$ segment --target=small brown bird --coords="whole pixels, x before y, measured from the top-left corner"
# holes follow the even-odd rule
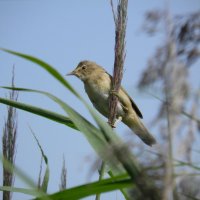
[[[107,73],[102,67],[98,65],[94,62],[88,61],[81,61],[76,68],[72,72],[66,75],[74,75],[83,81],[86,92],[94,107],[103,115],[108,118],[109,116],[109,96],[111,88],[111,84],[112,76]],[[117,106],[117,119],[121,118],[122,122],[126,124],[136,135],[138,135],[143,142],[150,146],[156,143],[155,139],[149,132],[143,124],[140,118],[144,118],[141,113],[137,106],[124,89],[121,87],[117,95],[119,100]]]

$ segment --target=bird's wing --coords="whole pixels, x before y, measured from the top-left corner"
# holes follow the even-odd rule
[[[132,107],[135,111],[137,115],[141,118],[143,118],[143,116],[141,112],[135,103],[125,90],[122,86],[120,89],[120,90],[127,95],[127,96],[131,102]],[[123,100],[122,94],[121,96],[119,91],[119,99],[120,99],[123,106],[126,107],[126,105],[124,101]]]
[[[135,103],[132,99],[128,94],[124,88],[122,87],[120,87],[120,91],[121,89],[122,93],[125,93],[131,102],[132,107],[135,111],[137,115],[141,118],[143,118],[143,116],[141,112]],[[125,101],[122,94],[121,96],[119,91],[118,98],[119,98],[121,102],[123,107],[126,109],[127,109],[127,107]],[[111,75],[107,72],[105,70],[105,73],[107,73],[111,79],[111,83],[112,82],[112,78],[113,79]]]

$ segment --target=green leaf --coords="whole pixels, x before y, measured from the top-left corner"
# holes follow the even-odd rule
[[[70,118],[74,123],[77,128],[84,134],[90,143],[97,152],[99,154],[102,156],[104,155],[106,149],[108,149],[108,144],[105,140],[100,130],[98,129],[87,120],[83,117],[77,112],[67,104],[55,96],[49,93],[42,91],[29,89],[23,88],[16,88],[8,87],[4,87],[2,88],[13,90],[28,92],[33,92],[42,94],[48,97],[54,101],[68,114]]]
[[[67,199],[74,200],[79,199],[96,194],[97,193],[102,193],[106,192],[120,189],[125,188],[134,187],[134,185],[131,180],[126,176],[128,175],[122,175],[112,178],[110,178],[99,181],[78,186],[61,191],[50,195],[44,196],[41,197],[41,195],[38,191],[38,190],[22,188],[10,187],[4,186],[0,186],[0,190],[4,191],[8,191],[21,193],[38,197],[34,200],[39,200],[43,199],[54,200]]]
[[[43,160],[44,159],[46,166],[45,174],[42,181],[42,185],[38,185],[38,186],[42,191],[46,193],[47,191],[49,180],[49,172],[48,159],[46,155],[45,155],[41,145],[40,145],[39,141],[36,136],[32,129],[29,127],[31,132],[34,137],[41,152],[42,156]]]
[[[0,98],[0,103],[6,104],[7,105],[12,106],[19,109],[35,114],[46,118],[68,126],[77,130],[76,126],[74,124],[71,120],[71,119],[63,115],[50,111],[46,109],[44,109],[27,104],[3,98]]]
[[[8,170],[6,171],[11,172],[13,171],[20,177],[24,180],[25,183],[26,181],[26,185],[27,184],[31,187],[35,188],[36,186],[33,180],[31,179],[26,175],[25,174],[24,172],[17,167],[12,164],[2,156],[1,152],[0,154],[0,159],[4,165],[4,167]]]
[[[103,159],[110,162],[114,158],[120,162],[131,177],[135,182],[143,197],[145,198],[151,194],[152,194],[151,199],[160,199],[159,194],[156,188],[152,182],[141,170],[127,146],[122,142],[112,130],[96,113],[75,91],[55,69],[46,63],[38,59],[31,56],[3,49],[7,52],[21,57],[29,60],[37,64],[43,68],[47,71],[63,85],[68,89],[82,101],[89,110],[95,120],[99,126],[100,130],[91,124],[77,112],[72,108],[62,101],[56,97],[48,93],[40,91],[28,90],[24,89],[22,90],[27,91],[38,92],[44,94],[59,104],[68,115],[75,125],[80,131],[84,133],[90,143],[97,152],[101,157]],[[110,153],[110,149],[112,155],[109,155],[109,161],[108,159],[108,155],[105,155]]]
[[[21,193],[28,195],[31,195],[35,197],[40,196],[40,194],[39,194],[37,189],[33,189],[19,188],[7,186],[0,186],[0,191],[7,191]]]
[[[110,178],[99,181],[94,182],[92,183],[86,184],[68,189],[62,191],[48,196],[50,199],[55,200],[67,199],[74,200],[81,199],[85,197],[93,195],[98,193],[102,193],[119,189],[131,187],[132,186],[133,188],[133,184],[132,182],[129,178],[125,178],[124,175],[123,176],[119,176],[114,178]],[[43,198],[37,198],[34,200],[40,200]]]
[[[19,168],[15,165],[14,165],[4,158],[0,152],[0,159],[4,166],[8,172],[12,171],[13,172],[20,178],[28,185],[32,188],[35,188],[33,189],[34,191],[36,187],[37,189],[37,187],[33,180],[27,175]],[[45,200],[49,200],[49,199],[43,191],[39,190],[37,190],[37,192],[36,196],[40,196],[44,197]],[[6,187],[1,187],[1,190],[5,189],[6,190],[12,189],[13,187],[8,188],[10,187],[4,188]],[[26,192],[25,190],[21,193],[25,193]],[[31,194],[34,195],[34,193]],[[18,191],[19,193],[19,190]]]
[[[136,161],[136,159],[132,154],[130,150],[127,145],[125,145],[115,133],[110,126],[101,119],[94,111],[88,106],[87,106],[90,112],[97,123],[100,129],[104,135],[107,141],[113,148],[114,154],[113,156],[116,156],[117,159],[122,165],[127,172],[133,179],[137,179],[137,177],[140,173],[140,169]]]
[[[117,164],[115,167],[111,161],[114,159],[115,161],[119,161],[135,183],[140,191],[144,198],[150,194],[148,193],[152,193],[152,199],[159,199],[159,194],[151,179],[144,173],[140,169],[134,157],[131,153],[127,146],[122,142],[112,130],[111,128],[107,128],[108,125],[100,119],[100,117],[90,108],[91,113],[97,122],[101,129],[101,131],[96,128],[96,127],[92,125],[84,118],[72,108],[60,99],[49,93],[41,91],[22,88],[15,88],[5,87],[8,89],[30,92],[35,92],[43,94],[47,96],[54,101],[60,105],[63,109],[69,116],[81,132],[83,132],[86,137],[95,150],[100,156],[103,160],[108,162],[112,165],[112,170],[117,168],[117,171],[114,171],[114,174],[119,173],[121,170]],[[107,135],[103,138],[102,132]],[[111,156],[109,154],[111,149]]]
[[[3,51],[17,56],[23,58],[32,62],[38,65],[44,69],[60,82],[61,84],[70,90],[73,94],[79,98],[81,97],[79,95],[71,86],[63,77],[57,70],[50,65],[43,61],[35,57],[25,54],[17,52],[2,48],[0,48]]]

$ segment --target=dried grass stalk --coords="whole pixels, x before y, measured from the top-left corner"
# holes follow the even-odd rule
[[[3,129],[2,146],[3,155],[4,159],[8,161],[12,164],[14,164],[15,160],[16,152],[16,147],[17,127],[17,116],[16,109],[10,106],[8,106],[7,109],[7,118]],[[3,164],[3,186],[13,186],[14,180],[14,175],[12,170],[8,170]],[[17,101],[18,97],[18,92],[17,92],[13,90],[9,94],[9,99],[12,100]],[[10,200],[12,196],[12,193],[8,191],[3,191],[3,200]],[[12,87],[14,87],[14,68],[13,66],[12,79]]]
[[[123,74],[123,69],[125,58],[125,38],[126,32],[127,16],[127,12],[128,0],[120,0],[117,7],[117,15],[115,14],[112,0],[111,1],[111,5],[113,13],[115,24],[115,53],[114,68],[112,84],[111,90],[117,92],[118,92],[120,87]],[[110,114],[108,122],[112,127],[114,123],[116,118],[116,111],[118,99],[115,95],[111,94],[110,97],[109,102]]]

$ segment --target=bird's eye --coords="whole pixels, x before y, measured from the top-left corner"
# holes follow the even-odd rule
[[[83,71],[84,70],[86,69],[86,65],[84,65],[81,67]]]

